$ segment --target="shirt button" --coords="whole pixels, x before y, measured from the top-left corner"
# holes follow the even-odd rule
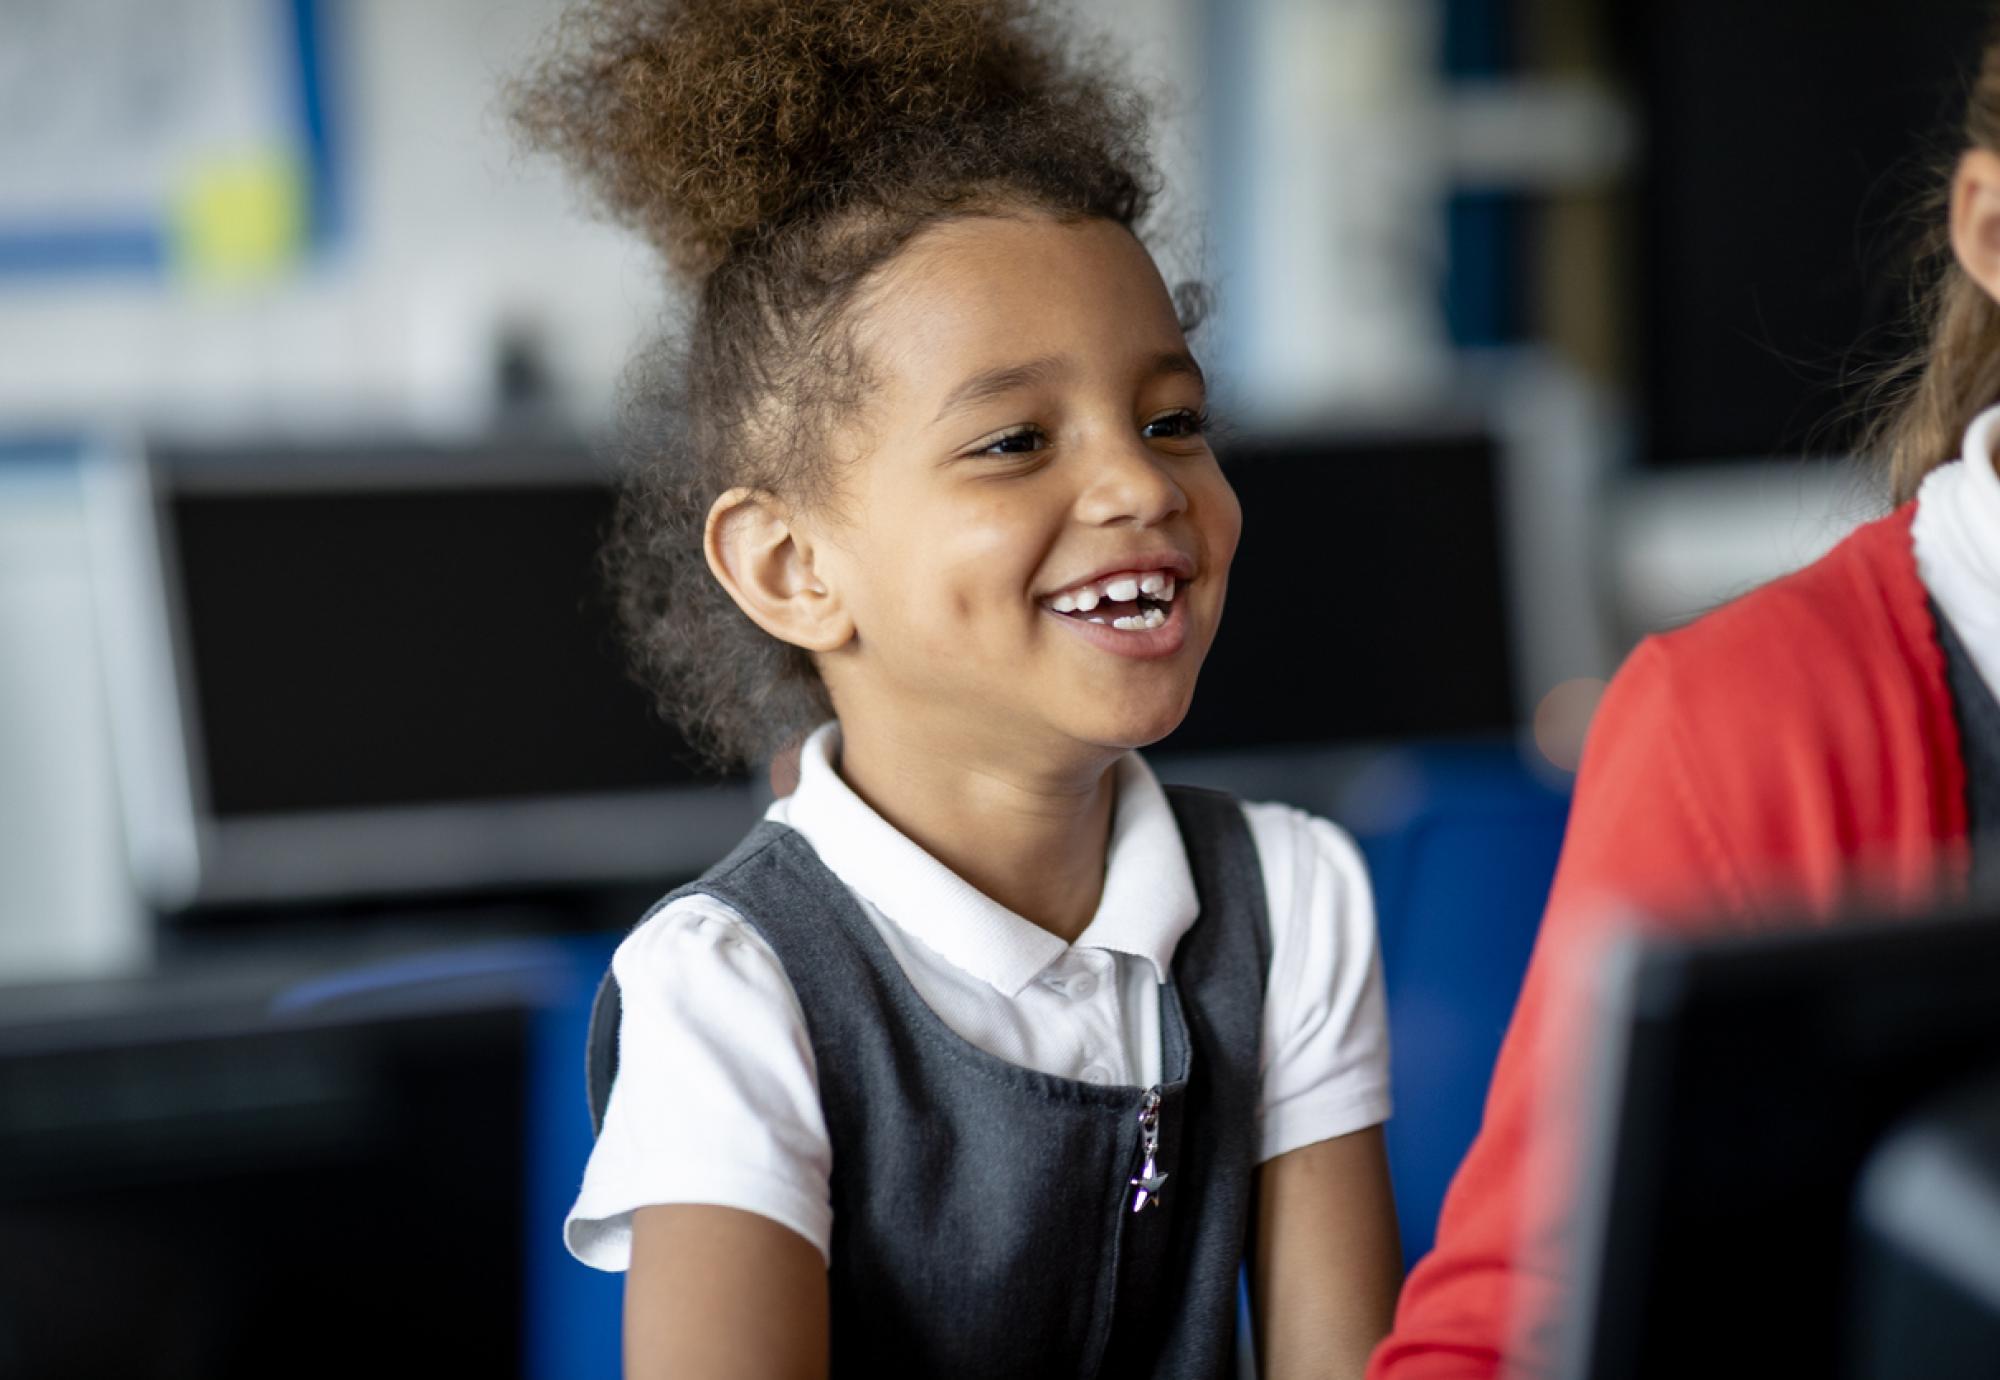
[[[1085,1067],[1083,1071],[1084,1080],[1095,1085],[1108,1085],[1112,1080],[1112,1070],[1100,1064],[1092,1064]]]
[[[1092,976],[1086,974],[1078,977],[1069,982],[1067,989],[1069,996],[1078,999],[1086,999],[1092,996],[1097,989],[1097,980]]]

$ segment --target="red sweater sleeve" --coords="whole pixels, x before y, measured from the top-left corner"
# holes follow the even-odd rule
[[[1685,915],[1741,912],[1744,891],[1713,820],[1707,816],[1667,651],[1658,641],[1647,641],[1633,654],[1607,691],[1594,722],[1577,783],[1571,819],[1543,925],[1509,1032],[1499,1055],[1482,1126],[1443,1203],[1435,1249],[1413,1270],[1403,1292],[1393,1333],[1375,1352],[1369,1380],[1405,1380],[1496,1375],[1504,1353],[1546,1357],[1547,1327],[1560,1283],[1553,1261],[1566,1191],[1530,1180],[1569,1176],[1535,1139],[1538,1129],[1570,1120],[1550,1103],[1550,1093],[1569,1091],[1551,1078],[1546,1053],[1578,1044],[1565,1033],[1581,1019],[1566,967],[1623,914]]]

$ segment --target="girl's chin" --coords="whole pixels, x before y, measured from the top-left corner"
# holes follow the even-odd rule
[[[1118,751],[1147,748],[1169,736],[1185,718],[1188,700],[1180,698],[1170,705],[1162,705],[1154,712],[1134,711],[1140,707],[1127,704],[1122,712],[1104,714],[1100,705],[1097,712],[1081,711],[1069,717],[1074,736],[1083,741]]]

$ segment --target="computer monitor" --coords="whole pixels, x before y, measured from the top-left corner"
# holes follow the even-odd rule
[[[93,466],[90,492],[119,758],[133,858],[149,895],[166,910],[479,886],[691,876],[725,852],[757,816],[759,786],[694,776],[683,745],[626,675],[595,558],[612,503],[611,476],[581,445],[421,445],[378,441],[337,445],[167,444]],[[1501,444],[1476,421],[1222,437],[1218,448],[1244,508],[1246,536],[1232,571],[1228,613],[1187,722],[1158,748],[1160,755],[1225,754],[1511,733],[1522,721]]]
[[[1658,466],[1848,452],[1857,439],[1855,402],[1872,376],[1914,343],[1907,326],[1912,250],[1920,234],[1943,222],[1926,198],[1942,189],[1959,147],[1966,94],[1993,17],[1983,0],[1621,0],[1601,11],[1623,54],[1643,131],[1630,224],[1635,271],[1632,312],[1618,323],[1637,360],[1645,458]]]
[[[48,1380],[209,1376],[523,1375],[534,1314],[532,1254],[554,1225],[524,1220],[530,1174],[531,1046],[541,999],[521,972],[409,988],[363,1000],[316,1000],[279,970],[243,968],[11,993],[0,1026],[0,1376]]]
[[[158,445],[93,466],[89,491],[119,758],[136,871],[149,896],[164,909],[512,885],[638,881],[692,874],[723,854],[757,815],[751,783],[705,776],[626,671],[596,557],[614,497],[611,474],[580,444],[489,443],[452,446],[370,442],[304,445]]]
[[[1243,508],[1244,536],[1230,573],[1225,616],[1185,723],[1158,747],[1165,754],[1509,734],[1520,722],[1499,443],[1479,426],[1446,426],[1389,430],[1334,429],[1220,438],[1217,451]]]
[[[1852,1375],[1861,1321],[1881,1314],[1862,1266],[1867,1236],[1857,1218],[1857,1188],[1871,1159],[1905,1121],[1944,1094],[1975,1087],[2000,1070],[2000,920],[1989,910],[1923,919],[1731,938],[1635,940],[1610,960],[1603,1027],[1603,1078],[1585,1148],[1572,1275],[1576,1291],[1562,1344],[1562,1374],[1571,1380]]]
[[[1863,1174],[1859,1196],[1858,1287],[1861,1291],[1848,1380],[1987,1380],[2000,1365],[2000,1074],[1956,1088],[1911,1116],[1872,1154]]]

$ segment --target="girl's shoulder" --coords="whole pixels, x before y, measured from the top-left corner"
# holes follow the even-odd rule
[[[1294,806],[1278,802],[1241,802],[1241,807],[1264,873],[1267,905],[1273,917],[1317,904],[1321,909],[1368,902],[1367,868],[1357,845],[1346,831],[1331,821]]]
[[[1962,777],[1942,650],[1911,546],[1912,504],[1862,526],[1824,557],[1677,630],[1642,640],[1613,679],[1589,727],[1552,913],[1578,902],[1600,910],[1607,895],[1656,914],[1726,910],[1750,914],[1830,907],[1862,878],[1896,877],[1895,886],[1924,884],[1935,850],[1929,840],[1962,833]]]
[[[818,1070],[797,998],[775,955],[745,919],[716,897],[693,892],[668,898],[648,913],[617,948],[611,963],[621,992],[617,1075],[580,1194],[564,1229],[571,1253],[600,1269],[624,1269],[629,1261],[632,1215],[641,1206],[686,1203],[728,1206],[765,1216],[805,1237],[825,1256],[831,1242],[830,1150],[818,1096]]]
[[[1622,776],[1658,783],[1683,779],[1708,808],[1725,811],[1710,826],[1725,837],[1776,817],[1805,781],[1859,801],[1899,797],[1895,781],[1957,757],[1943,654],[1911,544],[1913,504],[1863,525],[1813,564],[1738,598],[1680,629],[1644,639],[1615,676],[1593,720],[1578,790],[1616,759]]]
[[[1789,698],[1802,710],[1827,703],[1829,690],[1862,692],[1864,686],[1911,678],[1943,680],[1927,593],[1917,569],[1911,531],[1916,509],[1914,502],[1884,517],[1862,524],[1817,561],[1728,602],[1681,628],[1647,639],[1648,656],[1634,658],[1630,678],[1672,678],[1680,695],[1725,706],[1748,692],[1761,704]]]
[[[1263,1082],[1260,1106],[1260,1162],[1303,1146],[1378,1124],[1390,1115],[1387,1018],[1373,898],[1365,862],[1350,834],[1330,821],[1286,804],[1247,802],[1242,807],[1262,864],[1272,939],[1263,1013]]]
[[[803,1015],[782,964],[772,947],[738,911],[721,899],[701,892],[685,892],[660,901],[633,929],[615,950],[611,963],[625,1004],[648,1001],[701,1006],[719,1015],[733,1010],[746,1019],[762,1012],[767,1025],[773,1017],[803,1024]]]
[[[1177,808],[1177,824],[1191,853],[1195,842],[1187,830],[1222,830],[1226,814],[1239,814],[1245,824],[1265,881],[1266,900],[1275,924],[1279,911],[1288,912],[1316,889],[1330,886],[1351,890],[1356,883],[1366,892],[1366,871],[1360,851],[1346,831],[1329,820],[1284,802],[1246,800],[1230,791],[1170,784],[1164,788],[1168,796],[1192,794],[1205,800],[1205,810],[1192,814]]]
[[[1298,971],[1301,961],[1319,974],[1313,985],[1336,981],[1336,970],[1372,964],[1376,945],[1376,918],[1368,871],[1361,852],[1350,835],[1335,823],[1294,806],[1272,802],[1244,802],[1241,807],[1261,864],[1272,945],[1272,973]]]
[[[1281,967],[1303,931],[1338,935],[1340,949],[1365,956],[1373,950],[1375,918],[1367,864],[1350,834],[1334,822],[1284,802],[1246,800],[1227,792],[1205,792],[1241,814],[1257,859],[1262,880],[1274,972]]]

